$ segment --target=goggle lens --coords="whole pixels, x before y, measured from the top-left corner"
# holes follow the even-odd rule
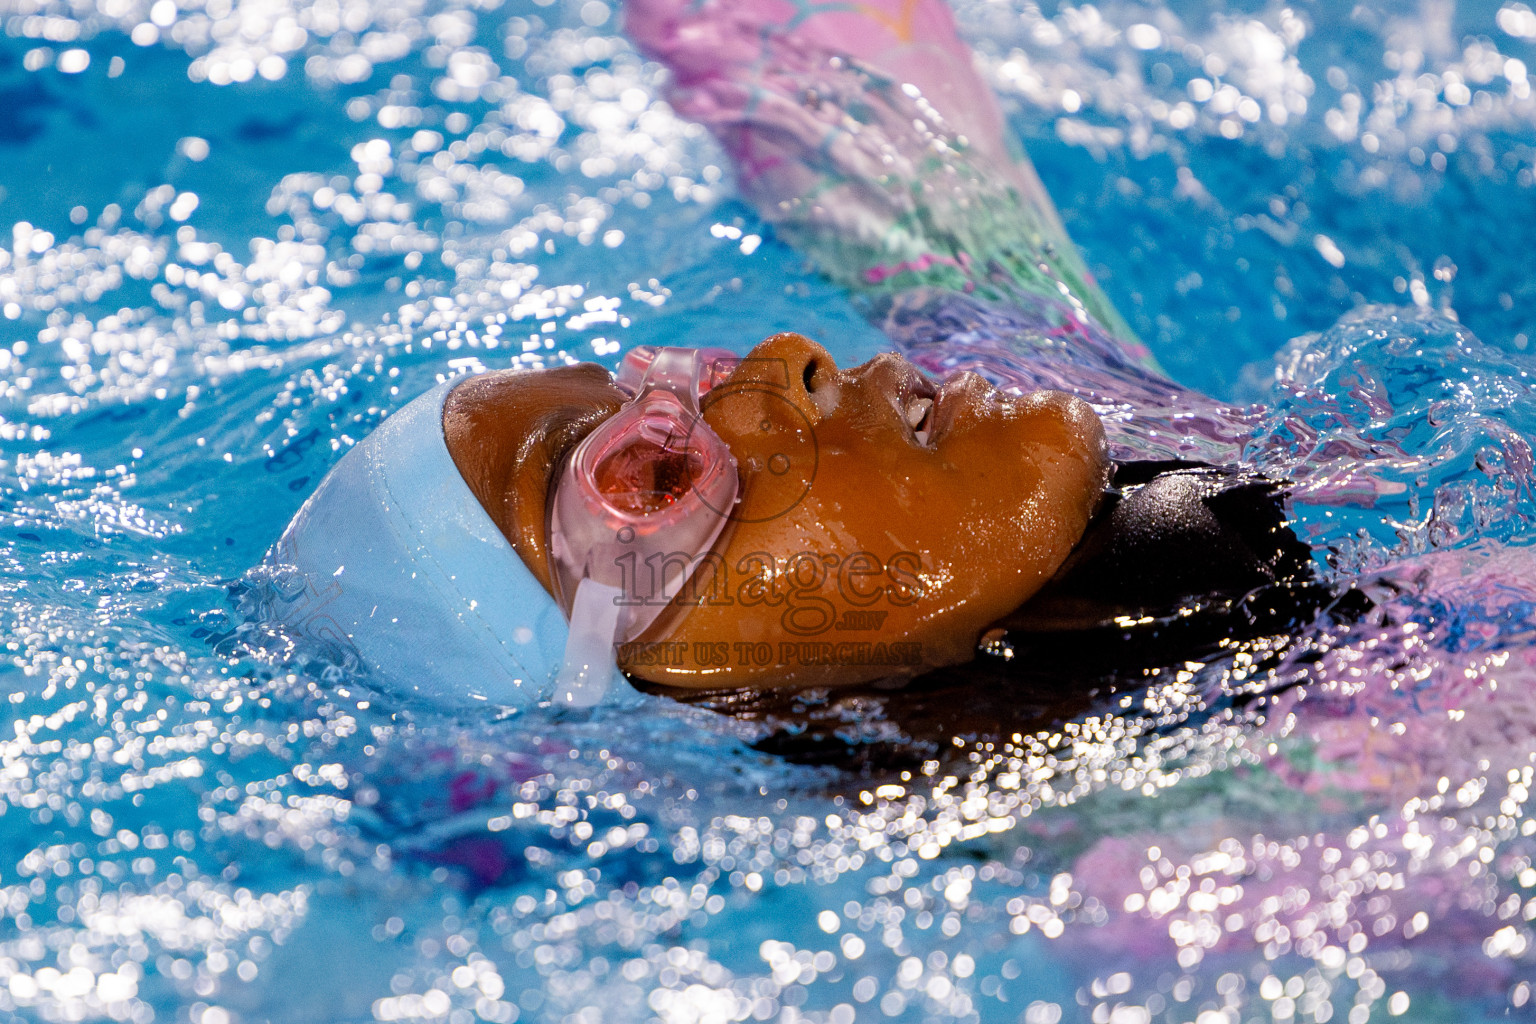
[[[672,434],[660,440],[642,436],[605,457],[595,468],[594,481],[597,489],[611,506],[621,512],[637,515],[650,515],[671,507],[687,494],[704,468],[704,456],[696,449],[688,447]]]

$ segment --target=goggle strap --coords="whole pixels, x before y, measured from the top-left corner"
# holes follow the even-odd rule
[[[594,707],[605,699],[617,675],[614,648],[621,610],[622,590],[587,577],[581,580],[577,587],[570,615],[568,639],[565,647],[563,664],[555,680],[555,702],[574,707]]]

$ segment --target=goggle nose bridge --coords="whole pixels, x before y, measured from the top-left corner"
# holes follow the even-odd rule
[[[697,403],[742,362],[742,358],[727,350],[718,348],[693,349],[672,347],[638,346],[626,353],[615,373],[615,385],[635,398],[658,387],[667,390],[686,402],[685,396],[692,395],[696,415]]]

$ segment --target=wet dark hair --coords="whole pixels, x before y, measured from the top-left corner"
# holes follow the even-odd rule
[[[768,731],[754,746],[793,761],[831,765],[874,775],[910,769],[954,753],[957,738],[968,745],[1049,729],[1141,689],[1163,671],[1247,653],[1260,671],[1320,619],[1351,622],[1370,606],[1359,590],[1328,585],[1314,566],[1311,549],[1291,531],[1283,508],[1284,486],[1249,470],[1161,460],[1119,464],[1103,504],[1069,559],[1041,592],[987,632],[974,660],[906,681],[786,693],[746,691],[678,696],[719,711],[762,722]]]

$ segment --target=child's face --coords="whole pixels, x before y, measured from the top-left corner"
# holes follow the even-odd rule
[[[619,650],[621,667],[642,679],[675,687],[704,688],[823,685],[902,675],[971,659],[981,631],[1033,595],[1050,578],[1082,535],[1106,484],[1109,467],[1102,426],[1086,404],[1061,393],[1006,396],[972,373],[955,376],[937,388],[905,360],[890,354],[841,372],[824,349],[796,334],[782,334],[764,341],[704,402],[704,419],[731,449],[739,464],[743,496],[717,552],[646,636]]]

